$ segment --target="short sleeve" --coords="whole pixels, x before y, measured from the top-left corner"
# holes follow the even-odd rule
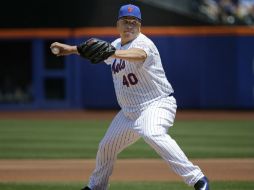
[[[132,48],[138,48],[144,50],[146,53],[148,58],[151,54],[151,51],[150,44],[144,41],[137,41],[133,46]]]
[[[148,40],[144,39],[146,40],[140,40],[138,41],[134,44],[133,44],[132,48],[138,48],[144,50],[146,52],[147,56],[146,60],[143,62],[143,66],[145,66],[146,67],[154,64],[155,54],[154,48],[154,44]]]

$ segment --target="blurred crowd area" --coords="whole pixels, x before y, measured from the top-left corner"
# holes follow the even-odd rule
[[[5,77],[0,77],[0,104],[5,103],[27,103],[31,101],[32,99],[32,90],[31,85],[26,85],[21,79],[21,83],[23,83],[24,84],[20,84],[20,81],[18,82],[14,80],[19,80],[9,76],[3,76]]]
[[[212,22],[217,24],[234,25],[254,25],[254,0],[194,0],[195,10],[196,10]]]

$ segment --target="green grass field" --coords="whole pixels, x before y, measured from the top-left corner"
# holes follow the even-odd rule
[[[0,159],[13,159],[20,158],[25,159],[30,158],[37,159],[46,158],[44,159],[61,158],[65,159],[72,158],[95,158],[98,144],[103,136],[110,122],[106,121],[50,121],[28,120],[0,120]],[[179,121],[170,129],[169,134],[173,137],[188,156],[190,158],[245,158],[254,157],[254,121]],[[118,158],[158,158],[157,154],[141,139],[136,143],[122,152]]]
[[[27,120],[0,120],[0,159],[48,159],[95,158],[98,144],[106,131],[110,121],[63,121],[57,120],[53,121]],[[177,121],[174,127],[170,129],[169,134],[173,137],[188,156],[190,158],[254,158],[254,121]],[[172,182],[168,183],[154,182],[146,183],[138,182],[114,183],[110,185],[110,190],[168,190],[188,190],[194,189],[180,182]],[[0,183],[0,190],[78,190],[82,187],[82,183]],[[139,141],[121,153],[119,158],[158,158],[157,154],[142,140]],[[254,181],[246,182],[227,182],[211,181],[211,190],[254,190]]]
[[[165,190],[190,190],[194,188],[188,186],[185,184],[178,182],[164,183],[166,182],[160,183],[162,182],[143,182],[145,183],[139,182],[136,182],[132,183],[111,183],[110,186],[110,190]],[[66,184],[60,183],[38,184],[28,183],[0,183],[0,189],[3,190],[80,190],[83,184],[77,183]],[[212,182],[211,185],[211,190],[253,190],[254,188],[254,182]]]

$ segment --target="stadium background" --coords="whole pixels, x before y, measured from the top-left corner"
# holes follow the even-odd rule
[[[33,180],[23,179],[25,173],[29,173],[31,168],[41,171],[38,163],[31,167],[23,163],[33,159],[38,161],[54,159],[57,163],[59,159],[75,162],[79,159],[91,159],[95,157],[97,145],[114,114],[119,109],[114,92],[110,68],[105,65],[92,65],[77,56],[72,56],[57,58],[51,54],[49,47],[52,42],[57,41],[75,44],[94,36],[110,41],[117,37],[115,25],[119,7],[125,3],[134,3],[141,7],[143,20],[143,32],[151,38],[157,46],[160,52],[166,74],[174,89],[179,108],[175,126],[171,134],[192,159],[197,159],[198,163],[208,159],[215,159],[215,163],[222,159],[221,166],[233,168],[231,173],[239,173],[238,177],[228,177],[224,170],[217,176],[211,175],[213,189],[253,189],[254,171],[253,129],[254,112],[254,56],[253,52],[254,38],[254,30],[251,16],[246,19],[240,19],[239,15],[227,10],[226,14],[214,15],[211,9],[216,1],[195,0],[191,1],[184,0],[132,1],[103,0],[86,1],[76,0],[71,2],[67,1],[57,1],[40,0],[32,2],[20,2],[4,1],[1,6],[0,17],[0,49],[1,55],[0,62],[0,159],[0,183],[1,189],[29,189],[49,189],[78,188],[79,184],[74,183],[69,186],[62,183],[52,184],[40,183],[44,180],[39,177]],[[158,160],[157,156],[141,141],[122,154],[121,159],[136,159],[146,158]],[[145,180],[141,178],[139,183],[133,183],[132,189],[167,188],[174,189],[189,189],[177,182],[167,184],[153,183],[141,183]],[[117,182],[111,188],[129,188],[130,183],[121,185]],[[205,166],[207,173],[219,165],[208,167],[209,163]],[[35,184],[18,184],[27,181],[40,182]],[[55,177],[51,176],[44,181],[54,181]],[[236,167],[229,166],[224,163],[236,163]],[[24,164],[23,170],[12,170],[20,167]],[[10,162],[8,168],[5,164],[8,160],[16,162]],[[159,180],[151,177],[150,182]],[[251,4],[252,0],[245,1]],[[69,180],[67,175],[65,182]],[[247,177],[243,174],[249,173]],[[66,174],[68,170],[62,173]]]

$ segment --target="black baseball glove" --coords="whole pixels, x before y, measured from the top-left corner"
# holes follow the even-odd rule
[[[107,42],[96,38],[92,38],[82,43],[77,46],[77,49],[80,55],[81,56],[85,58],[90,60],[93,64],[96,64],[103,61],[115,53],[116,50],[114,46]]]

